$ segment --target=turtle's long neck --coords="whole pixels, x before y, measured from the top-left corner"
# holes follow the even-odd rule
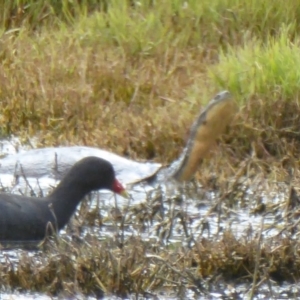
[[[195,173],[197,169],[203,158],[207,153],[212,146],[211,141],[207,140],[208,141],[197,140],[197,131],[203,122],[201,116],[192,126],[189,138],[187,144],[177,161],[174,162],[170,167],[171,170],[173,170],[171,177],[179,181],[187,181],[191,179]]]
[[[172,164],[169,169],[171,174],[170,177],[175,179],[178,181],[187,181],[192,178],[201,162],[216,142],[216,140],[225,130],[233,118],[236,111],[236,106],[232,100],[229,92],[225,91],[215,96],[204,110],[198,117],[193,124],[190,131],[190,135],[187,144],[179,158],[179,159]]]

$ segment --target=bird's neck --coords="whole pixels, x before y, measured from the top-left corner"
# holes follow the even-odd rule
[[[64,180],[64,181],[60,183],[54,191],[48,196],[46,201],[48,202],[49,208],[54,215],[54,217],[57,223],[58,231],[65,226],[75,211],[78,204],[90,191],[86,189],[78,182],[77,186],[74,182],[69,182],[68,180]]]

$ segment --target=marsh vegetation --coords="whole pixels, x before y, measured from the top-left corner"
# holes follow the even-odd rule
[[[272,285],[287,282],[298,282],[300,257],[298,237],[299,199],[297,195],[299,183],[299,84],[300,4],[293,0],[212,0],[169,0],[157,1],[153,0],[33,1],[5,1],[0,2],[0,101],[0,133],[4,139],[12,135],[18,136],[24,144],[29,144],[34,136],[37,147],[71,145],[87,145],[105,149],[133,159],[170,163],[182,151],[193,118],[217,91],[226,89],[232,93],[240,109],[238,116],[228,132],[222,137],[208,159],[203,162],[193,182],[185,186],[177,198],[160,198],[149,195],[139,204],[116,208],[113,202],[111,214],[106,212],[104,219],[98,210],[83,204],[67,233],[44,243],[39,253],[21,251],[16,262],[12,263],[3,249],[0,267],[0,288],[6,290],[37,291],[54,295],[84,294],[99,297],[103,294],[152,296],[169,291],[182,298],[189,289],[197,296],[209,297],[210,291],[220,284],[245,283],[249,285],[248,294],[251,299],[262,284],[266,284],[272,298]],[[236,235],[229,224],[233,213],[240,210],[264,219],[271,214],[274,218],[267,229],[263,223],[242,234]],[[215,214],[228,224],[208,235],[206,218],[198,212],[185,211],[182,200],[193,199],[200,205],[204,200],[208,215]],[[90,226],[100,234],[83,234],[81,229]],[[169,240],[175,228],[182,237],[179,241]],[[103,227],[113,225],[111,235],[102,235]],[[277,231],[270,238],[264,234],[272,227]],[[128,223],[136,229],[123,234]],[[199,223],[199,228],[190,229],[193,222]],[[146,239],[143,233],[148,230],[153,231]],[[296,298],[299,294],[287,296]]]

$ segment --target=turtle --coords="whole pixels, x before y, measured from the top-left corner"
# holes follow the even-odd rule
[[[39,179],[48,178],[60,181],[63,177],[76,162],[85,157],[90,156],[95,156],[106,159],[111,162],[116,172],[118,179],[123,183],[128,185],[144,182],[151,185],[166,180],[175,180],[179,182],[183,182],[191,180],[197,169],[200,163],[212,147],[216,140],[225,130],[236,114],[237,110],[237,106],[231,94],[227,91],[223,91],[215,95],[204,109],[200,113],[195,120],[191,128],[187,143],[179,157],[169,165],[164,165],[159,163],[147,162],[139,162],[125,158],[111,152],[96,148],[82,146],[56,147],[33,149],[9,155],[1,159],[0,172],[0,178],[3,184],[3,176],[8,175],[16,177],[21,177]]]

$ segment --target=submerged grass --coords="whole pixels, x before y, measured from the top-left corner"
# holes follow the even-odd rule
[[[99,296],[114,294],[125,298],[133,294],[146,297],[161,292],[178,295],[187,288],[193,290],[196,295],[209,295],[209,286],[224,281],[241,280],[249,282],[253,281],[254,268],[257,258],[258,245],[261,256],[259,260],[259,280],[280,282],[284,280],[293,281],[299,279],[299,252],[291,250],[299,244],[287,238],[280,238],[270,243],[258,244],[258,240],[238,240],[229,233],[225,233],[223,238],[219,241],[211,241],[204,239],[196,243],[192,248],[180,247],[174,249],[162,248],[150,242],[143,241],[139,238],[132,238],[120,249],[113,240],[101,242],[94,240],[82,245],[61,241],[61,245],[52,245],[50,250],[39,253],[32,257],[24,256],[19,259],[18,269],[14,269],[7,264],[1,266],[1,284],[9,285],[12,289],[37,291],[55,295],[73,296],[81,294]],[[219,278],[213,278],[218,274]]]
[[[76,217],[63,235],[45,241],[38,252],[20,252],[17,261],[6,250],[1,250],[0,281],[2,288],[21,291],[30,290],[65,297],[75,297],[82,294],[95,296],[99,298],[113,294],[125,298],[133,296],[152,297],[162,294],[185,298],[187,291],[192,291],[197,296],[210,296],[213,291],[218,291],[218,285],[245,283],[253,288],[253,295],[259,292],[259,286],[264,283],[268,285],[270,295],[275,285],[287,282],[297,282],[300,276],[299,269],[299,246],[297,230],[299,226],[299,199],[296,191],[291,185],[290,192],[288,186],[276,183],[271,184],[260,175],[246,177],[238,175],[229,182],[223,178],[216,178],[215,184],[204,187],[216,191],[218,197],[211,201],[212,209],[200,217],[195,210],[191,211],[185,209],[180,195],[176,198],[159,198],[159,190],[152,193],[141,203],[118,208],[119,218],[114,218],[114,214],[108,214],[106,218],[93,212],[87,203],[83,203]],[[250,210],[250,214],[261,216],[261,229],[255,225],[241,228],[238,238],[232,225],[242,210]],[[204,192],[202,196],[197,186],[188,185],[184,192],[185,197],[192,197],[198,201],[210,202]],[[262,199],[262,192],[275,191],[279,193],[284,192],[287,201],[270,201],[271,193],[268,199]],[[98,236],[107,231],[109,227],[114,228],[114,237],[101,238]],[[220,220],[217,230],[213,229],[213,215],[219,215]],[[269,214],[276,215],[272,220],[262,224]],[[249,196],[247,189],[257,187]],[[270,230],[278,233],[269,235]]]

